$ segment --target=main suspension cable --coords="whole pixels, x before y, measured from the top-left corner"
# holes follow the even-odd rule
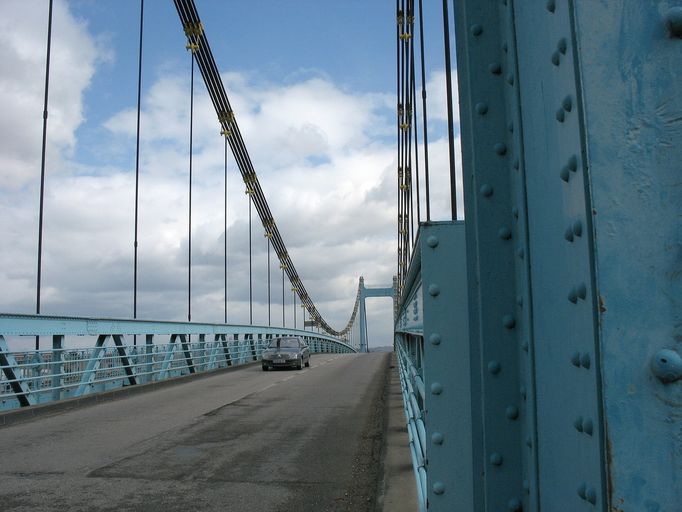
[[[245,145],[214,60],[193,0],[174,0],[175,5],[187,37],[198,46],[196,58],[210,97],[222,128],[230,131],[229,144],[243,179],[254,191],[252,200],[263,226],[271,225],[273,247],[292,285],[296,286],[299,297],[312,317],[319,322],[324,331],[334,336],[341,336],[351,328],[350,320],[342,330],[338,331],[334,329],[323,319],[302,283],[290,257],[266,200]]]

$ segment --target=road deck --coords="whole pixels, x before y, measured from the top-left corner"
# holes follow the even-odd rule
[[[313,355],[311,369],[263,372],[258,364],[92,406],[87,406],[0,428],[0,501],[3,511],[181,511],[190,510],[252,511],[374,511],[377,505],[385,415],[389,354]]]

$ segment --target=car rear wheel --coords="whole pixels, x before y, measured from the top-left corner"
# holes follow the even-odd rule
[[[297,368],[298,370],[302,370],[303,366],[303,358],[301,357],[302,358],[298,361]]]
[[[262,365],[262,370],[264,371],[268,371],[268,366],[266,365]]]
[[[310,356],[309,356],[305,364],[305,367],[310,367]]]

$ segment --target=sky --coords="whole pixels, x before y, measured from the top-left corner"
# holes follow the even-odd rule
[[[305,286],[324,318],[338,330],[344,327],[353,307],[359,275],[367,285],[388,286],[397,270],[395,4],[386,0],[360,1],[196,0],[196,5],[252,161],[290,255]],[[55,0],[49,93],[41,306],[42,314],[132,318],[134,199],[139,0]],[[188,169],[190,58],[175,7],[170,0],[145,1],[140,162],[138,319],[187,320]],[[0,254],[0,312],[35,313],[39,190],[48,0],[3,0],[0,4],[0,226],[3,248]],[[221,322],[223,318],[224,212],[224,147],[213,107],[198,72],[195,77],[192,237],[192,321]],[[449,218],[445,85],[441,12],[435,2],[424,2],[432,215],[435,220]],[[228,166],[228,294],[230,323],[248,324],[248,201],[242,180],[230,154]],[[254,323],[267,325],[267,243],[254,209],[253,240]],[[392,305],[388,299],[373,299],[367,303],[370,346],[392,345]],[[271,323],[282,325],[282,276],[273,250],[271,262]],[[285,324],[293,326],[292,291],[285,283]],[[298,327],[302,324],[301,308],[296,308]]]

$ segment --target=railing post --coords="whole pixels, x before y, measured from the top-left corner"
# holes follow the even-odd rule
[[[51,380],[52,393],[52,400],[56,401],[62,399],[62,380],[63,366],[62,359],[64,336],[62,335],[53,335],[52,346]],[[41,387],[41,383],[39,380],[37,388]]]
[[[153,381],[154,376],[153,371],[154,362],[153,357],[153,341],[154,335],[148,333],[145,337],[145,373],[146,373],[144,381],[148,383]]]

